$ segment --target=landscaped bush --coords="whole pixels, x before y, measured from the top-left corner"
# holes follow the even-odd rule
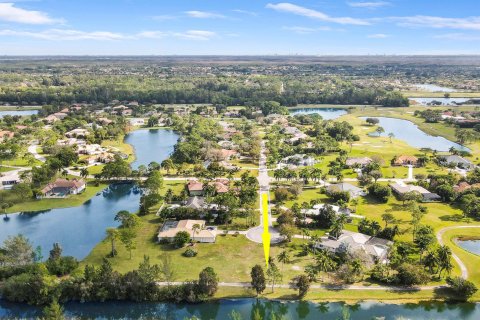
[[[199,253],[193,249],[189,248],[183,253],[183,256],[188,257],[194,257]]]

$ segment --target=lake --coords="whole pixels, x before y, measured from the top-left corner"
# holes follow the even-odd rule
[[[332,120],[344,115],[348,113],[346,109],[330,108],[294,108],[290,109],[290,115],[294,116],[298,115],[319,114],[323,119],[328,120]]]
[[[475,254],[480,255],[480,240],[455,240],[456,244],[467,251],[468,251]]]
[[[153,161],[160,163],[171,155],[174,149],[174,147],[179,138],[178,134],[171,130],[161,129],[140,129],[142,130],[137,130],[130,133],[125,137],[125,142],[132,145],[134,147],[136,159],[132,164],[132,169],[137,169],[141,165],[147,165]]]
[[[65,305],[65,313],[67,317],[75,317],[85,319],[136,319],[140,318],[170,320],[176,319],[181,320],[195,316],[202,320],[216,319],[221,320],[230,319],[229,314],[234,310],[241,314],[243,320],[252,319],[252,314],[258,314],[263,319],[270,319],[270,314],[283,315],[282,319],[329,320],[343,319],[348,320],[382,319],[387,320],[409,319],[422,320],[449,320],[453,319],[472,320],[480,319],[480,304],[448,304],[444,303],[402,304],[398,305],[373,302],[363,302],[349,307],[341,303],[330,303],[318,304],[298,301],[284,302],[250,299],[237,299],[197,304],[149,303],[115,302],[93,303],[69,303]],[[10,317],[33,318],[41,315],[41,308],[18,304],[13,304],[0,300],[0,317],[5,318]]]
[[[34,115],[38,114],[39,110],[13,110],[9,111],[0,111],[0,118],[2,118],[7,115],[16,116],[27,116]]]
[[[385,131],[381,136],[388,136],[389,133],[393,133],[396,139],[402,140],[416,148],[431,148],[432,150],[443,151],[448,151],[452,146],[458,150],[462,150],[469,151],[469,149],[461,145],[439,136],[433,136],[426,133],[419,129],[417,125],[410,121],[401,119],[382,117],[374,117],[380,120],[379,126],[383,127]],[[367,117],[361,117],[364,121]],[[376,136],[376,132],[371,135]]]
[[[419,89],[424,91],[433,92],[455,92],[459,90],[457,90],[453,88],[444,87],[433,84],[415,84],[414,86]]]
[[[8,221],[0,219],[0,243],[10,235],[24,234],[35,246],[41,245],[43,256],[47,256],[54,242],[58,242],[62,246],[64,254],[73,256],[79,259],[85,258],[99,241],[105,238],[105,228],[118,226],[114,219],[117,212],[123,210],[134,212],[138,211],[141,194],[139,190],[131,184],[114,184],[84,204],[80,206],[70,208],[54,209],[40,212],[30,213],[11,214]],[[171,130],[139,130],[129,134],[125,141],[132,144],[137,154],[136,167],[142,164],[147,165],[152,161],[161,162],[169,156],[179,136]]]
[[[444,98],[436,97],[438,98],[432,97],[434,98],[409,98],[409,100],[414,100],[417,104],[421,105],[425,105],[427,106],[432,105],[432,102],[435,101],[442,103],[440,104],[446,106],[451,105],[455,105],[464,103],[467,101],[473,99],[471,98]]]
[[[101,194],[94,197],[81,206],[69,208],[55,209],[32,213],[9,214],[10,219],[6,221],[2,218],[0,222],[0,242],[4,241],[8,236],[22,234],[28,238],[34,246],[41,245],[43,255],[46,259],[53,243],[58,242],[62,246],[64,255],[70,255],[80,259],[85,258],[97,243],[104,239],[106,228],[118,226],[118,222],[113,220],[118,211],[125,210],[133,213],[139,209],[140,192],[131,184],[115,184],[105,189]]]

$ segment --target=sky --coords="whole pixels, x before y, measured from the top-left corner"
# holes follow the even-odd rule
[[[65,0],[0,0],[0,55],[298,55],[435,54],[480,54],[480,3],[476,0],[345,0],[289,0],[277,1],[269,0]]]

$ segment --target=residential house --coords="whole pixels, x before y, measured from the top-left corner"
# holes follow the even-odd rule
[[[352,252],[362,251],[372,258],[373,262],[387,263],[387,256],[394,242],[388,240],[346,230],[342,230],[341,234],[337,239],[330,237],[322,237],[320,242],[316,243],[315,247],[326,250],[333,253]]]
[[[289,156],[282,159],[279,165],[279,167],[287,167],[294,168],[304,166],[312,166],[316,164],[317,162],[314,158],[305,154],[294,154],[296,155]]]
[[[467,170],[472,170],[476,167],[475,166],[472,162],[460,156],[456,155],[448,155],[444,156],[439,156],[438,159],[440,164],[446,166],[454,166],[461,169]]]
[[[197,241],[203,243],[214,243],[216,239],[216,227],[207,227],[204,220],[183,220],[177,221],[167,220],[162,226],[158,234],[158,241],[173,241],[177,233],[183,231],[189,233],[192,240]]]
[[[73,145],[81,146],[86,144],[86,141],[82,139],[72,138],[68,138],[66,139],[62,139],[57,141],[57,145],[62,146],[75,146]]]
[[[128,120],[130,124],[130,125],[135,126],[144,126],[146,124],[146,120],[143,118],[132,118],[128,119]]]
[[[0,177],[0,188],[3,189],[7,190],[11,189],[14,185],[20,183],[21,181],[18,170],[13,170],[15,171],[7,172],[3,173]]]
[[[102,117],[100,118],[98,118],[97,121],[102,124],[104,125],[108,125],[114,122],[112,121],[114,120],[107,119],[109,118]]]
[[[301,213],[307,215],[315,216],[320,214],[320,211],[328,204],[317,204],[312,207],[312,209],[301,209]],[[333,205],[329,205],[334,211],[337,214],[350,215],[351,213],[350,209],[346,208],[342,208],[338,206]]]
[[[364,190],[353,185],[348,183],[343,182],[336,184],[332,184],[326,187],[327,191],[327,193],[342,192],[349,192],[351,198],[356,198],[360,196],[364,196],[367,194]]]
[[[2,142],[9,139],[13,138],[15,134],[14,132],[6,130],[2,130],[1,132],[0,130],[0,141],[2,141]]]
[[[59,178],[55,182],[47,184],[41,191],[42,197],[47,198],[62,198],[74,194],[78,194],[82,192],[86,189],[86,184],[83,179],[77,180],[78,179],[68,180]]]
[[[409,165],[416,166],[418,165],[418,158],[414,156],[406,155],[403,155],[396,157],[393,162],[393,165],[398,166],[405,166]]]
[[[233,157],[237,155],[239,153],[235,150],[225,149],[220,149],[219,154],[220,159],[218,159],[222,161],[229,160]]]
[[[131,116],[133,114],[133,110],[131,109],[126,109],[122,111],[121,114],[123,116]]]
[[[54,116],[60,120],[62,120],[68,116],[68,114],[64,112],[56,112],[58,113],[54,113],[53,116]]]
[[[390,186],[394,192],[395,193],[401,197],[407,193],[412,192],[417,192],[421,194],[424,202],[440,201],[441,197],[437,194],[433,193],[422,187],[421,186],[411,185],[404,184],[403,182],[397,182],[399,183],[394,183],[390,184]]]
[[[464,181],[462,182],[461,182],[457,185],[453,187],[453,190],[458,193],[461,193],[467,190],[469,190],[473,188],[480,189],[480,183],[473,184],[471,185],[468,183]]]
[[[195,196],[203,196],[204,192],[204,185],[203,183],[193,179],[188,182],[188,183],[186,187],[190,196],[194,197]],[[213,181],[208,183],[209,185],[214,187],[215,189],[216,194],[220,194],[225,193],[229,191],[229,183],[230,183],[228,179],[227,179],[218,178]]]
[[[194,180],[190,180],[187,185],[187,189],[190,196],[203,196],[204,192],[204,185],[200,181]]]
[[[373,161],[373,160],[367,157],[350,157],[352,158],[347,158],[346,163],[347,166],[350,167],[364,167]]]
[[[86,145],[82,145],[78,146],[77,151],[78,154],[91,155],[98,155],[103,153],[106,151],[105,148],[104,148],[97,144],[84,144]]]
[[[80,128],[76,128],[66,133],[65,134],[66,137],[71,138],[84,138],[91,134],[90,133],[87,129]]]
[[[50,115],[43,119],[48,123],[50,123],[50,124],[60,120],[59,118],[52,114],[53,115]]]

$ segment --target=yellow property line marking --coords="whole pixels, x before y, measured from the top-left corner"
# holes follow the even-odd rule
[[[268,209],[268,195],[266,194],[262,194],[262,204],[263,224],[264,230],[262,234],[262,239],[264,251],[266,265],[268,269],[268,264],[270,249],[270,241],[271,237],[269,232]]]

